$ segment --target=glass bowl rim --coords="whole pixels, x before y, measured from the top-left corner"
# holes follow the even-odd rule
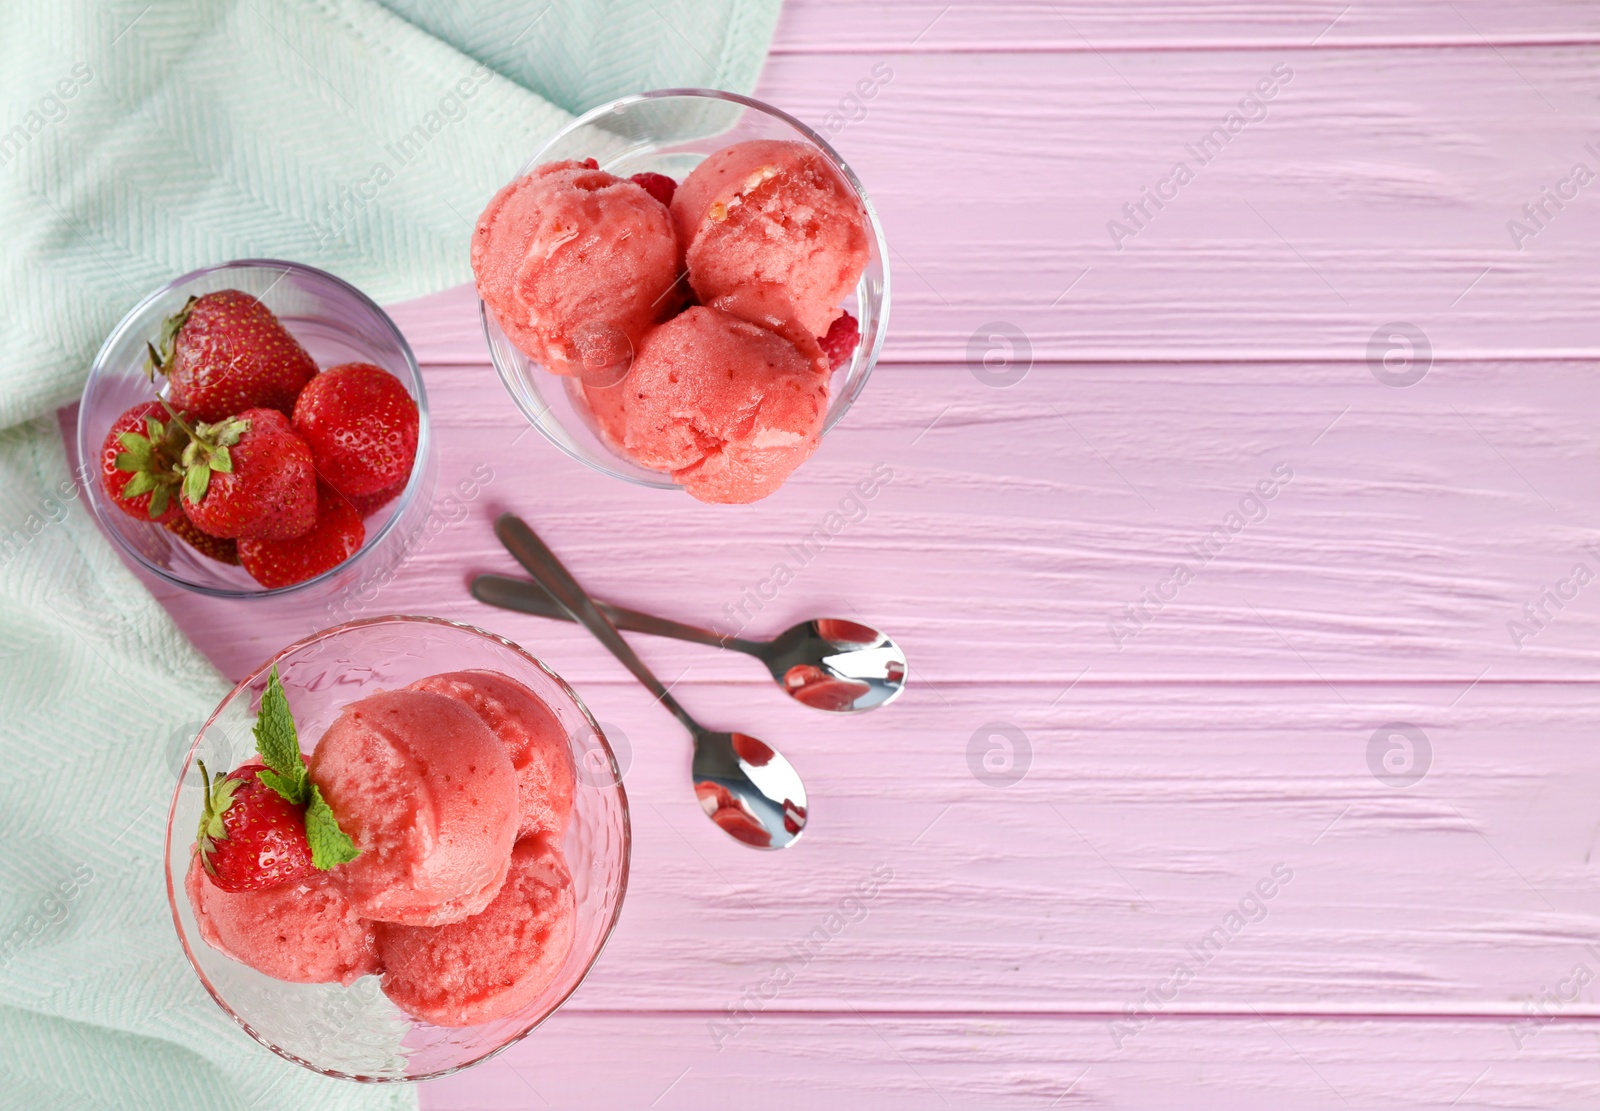
[[[556,131],[516,173],[512,181],[527,175],[561,139],[604,116],[636,103],[674,98],[717,100],[737,104],[785,122],[824,153],[836,170],[841,173],[863,206],[877,249],[879,267],[882,271],[879,322],[871,349],[864,354],[866,369],[848,392],[839,395],[837,408],[831,405],[818,438],[819,442],[848,413],[877,366],[887,333],[891,283],[888,245],[875,206],[855,172],[831,144],[807,124],[780,108],[752,97],[730,91],[695,87],[670,87],[634,93],[606,102],[581,114]],[[682,486],[665,476],[654,478],[625,473],[559,440],[543,427],[542,414],[531,413],[509,379],[509,372],[495,356],[496,348],[490,334],[490,315],[482,297],[478,298],[480,322],[491,361],[517,408],[534,428],[565,455],[599,472],[645,488],[682,491]]]
[[[168,901],[175,929],[189,965],[215,1003],[252,1038],[273,1053],[321,1075],[364,1083],[412,1083],[441,1078],[479,1064],[529,1036],[555,1014],[587,979],[611,939],[625,902],[631,871],[631,814],[626,790],[611,745],[587,705],[566,680],[537,657],[506,637],[467,623],[425,615],[392,614],[353,620],[315,632],[284,647],[232,686],[204,721],[187,752],[169,803],[163,847],[163,863]],[[545,674],[575,705],[605,752],[613,775],[621,819],[620,873],[612,909],[592,954],[569,989],[539,1019],[523,1031],[473,1059],[422,1075],[399,1077],[360,1075],[329,1069],[288,1052],[254,1029],[223,997],[202,970],[183,925],[172,869],[173,834],[183,787],[202,740],[224,708],[282,660],[297,651],[355,630],[384,624],[433,626],[470,634],[497,643]]]
[[[167,582],[210,597],[253,599],[286,595],[318,586],[378,549],[396,526],[420,489],[432,444],[426,389],[421,368],[407,340],[388,313],[359,288],[332,273],[301,263],[278,259],[248,258],[232,260],[193,270],[167,282],[144,296],[125,314],[98,349],[79,399],[77,441],[79,471],[92,513],[102,532],[109,535],[114,545],[142,569]],[[114,345],[133,327],[133,322],[160,298],[193,281],[215,273],[246,267],[297,272],[329,283],[350,294],[382,323],[396,342],[414,381],[419,415],[417,453],[408,482],[383,525],[368,538],[353,556],[312,578],[284,586],[258,590],[211,586],[192,581],[154,563],[125,540],[99,496],[99,446],[84,422],[84,410],[91,388],[104,377]]]

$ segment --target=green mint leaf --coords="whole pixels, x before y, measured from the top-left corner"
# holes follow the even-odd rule
[[[260,781],[288,801],[297,804],[303,801],[308,791],[308,783],[303,772],[299,777],[282,775],[269,769],[256,773]]]
[[[270,780],[263,772],[262,781],[296,805],[306,802],[308,784],[306,767],[299,749],[297,732],[286,696],[274,665],[269,677],[268,685],[262,696],[254,733],[258,752],[267,766],[275,773]]]
[[[320,870],[327,870],[337,865],[356,859],[359,853],[350,837],[341,830],[331,810],[318,789],[313,785],[310,789],[310,798],[305,817],[307,837],[312,853],[314,867]]]

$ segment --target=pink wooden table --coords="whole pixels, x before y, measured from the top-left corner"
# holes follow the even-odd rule
[[[622,742],[636,836],[629,901],[608,952],[571,1003],[534,1036],[486,1065],[422,1089],[425,1108],[630,1107],[1594,1107],[1600,1104],[1600,795],[1600,514],[1595,309],[1600,292],[1600,4],[1255,0],[1040,4],[790,0],[759,95],[830,132],[876,199],[893,248],[894,302],[886,357],[859,405],[782,493],[754,508],[714,508],[605,479],[567,459],[522,424],[491,370],[466,289],[396,308],[425,366],[442,450],[441,497],[462,480],[471,494],[365,612],[431,612],[491,627],[531,647],[571,680]],[[748,660],[638,639],[693,712],[770,737],[807,777],[815,820],[797,849],[769,857],[734,844],[696,811],[680,730],[583,632],[480,607],[464,591],[472,572],[514,569],[489,529],[503,507],[525,514],[603,596],[686,619],[715,620],[787,561],[794,579],[756,615],[755,634],[813,615],[860,613],[901,640],[914,666],[907,696],[886,711],[838,721],[786,702]],[[237,675],[326,615],[210,602],[156,591],[223,671]],[[803,567],[787,548],[845,505],[849,522]],[[859,511],[845,496],[881,465],[893,479]]]

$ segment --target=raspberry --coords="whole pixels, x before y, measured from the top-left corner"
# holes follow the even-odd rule
[[[850,313],[844,312],[834,320],[825,336],[820,338],[819,344],[828,357],[830,370],[836,370],[850,358],[860,339],[858,323]]]
[[[656,173],[645,172],[634,175],[629,179],[643,188],[662,204],[669,207],[678,184],[672,177]]]

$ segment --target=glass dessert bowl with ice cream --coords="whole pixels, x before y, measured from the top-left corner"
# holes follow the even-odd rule
[[[487,204],[475,228],[471,252],[485,332],[496,368],[512,397],[535,427],[566,453],[607,474],[649,486],[682,489],[703,502],[747,503],[769,496],[810,456],[859,395],[883,345],[889,300],[887,248],[873,208],[855,175],[823,138],[789,115],[747,97],[707,90],[665,90],[630,96],[593,110],[563,129]]]
[[[509,641],[467,626],[432,618],[387,616],[332,628],[291,646],[236,686],[197,735],[171,802],[166,845],[169,901],[184,950],[211,995],[253,1037],[284,1057],[328,1075],[367,1081],[427,1079],[473,1064],[526,1035],[572,994],[592,966],[617,919],[626,885],[630,840],[626,797],[607,741],[576,695],[558,676]]]

